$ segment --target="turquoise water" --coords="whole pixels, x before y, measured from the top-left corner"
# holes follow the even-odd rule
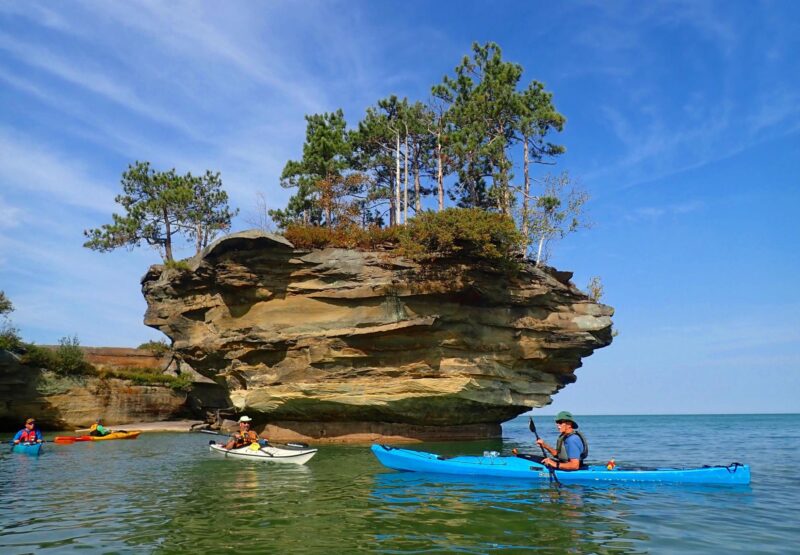
[[[39,458],[0,452],[0,553],[366,553],[780,553],[797,552],[800,536],[797,522],[800,480],[794,468],[800,447],[800,415],[720,416],[601,416],[580,418],[581,428],[590,439],[592,460],[604,462],[613,456],[619,464],[689,466],[746,462],[752,465],[753,481],[750,487],[612,486],[566,486],[499,480],[486,481],[395,472],[381,467],[364,446],[324,446],[308,466],[280,466],[221,459],[207,452],[207,434],[144,434],[137,440],[47,446]],[[525,416],[504,425],[504,441],[425,444],[413,447],[448,454],[481,454],[485,449],[508,453],[514,447],[534,452]],[[549,417],[539,417],[536,424],[541,435],[552,442],[556,432]]]

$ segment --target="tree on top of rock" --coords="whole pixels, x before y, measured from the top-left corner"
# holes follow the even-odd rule
[[[227,195],[221,188],[222,184],[218,174],[207,172],[204,176],[178,175],[174,169],[162,172],[152,169],[149,162],[137,162],[123,173],[121,182],[124,193],[114,199],[124,210],[124,215],[112,214],[112,223],[83,231],[88,240],[83,245],[90,249],[106,252],[122,247],[131,249],[144,243],[157,248],[166,262],[174,262],[173,249],[176,237],[183,235],[194,240],[198,253],[218,231],[229,230],[231,218],[238,212],[229,210]]]
[[[320,225],[324,218],[331,218],[331,213],[326,214],[321,202],[323,192],[327,195],[333,183],[341,183],[344,171],[349,168],[352,150],[342,109],[331,113],[317,114],[306,116],[307,126],[302,158],[298,161],[288,161],[281,175],[281,186],[288,188],[297,188],[297,192],[291,197],[285,210],[272,210],[268,213],[281,228],[285,228],[292,223],[301,223],[309,225]],[[331,225],[329,220],[325,225]]]

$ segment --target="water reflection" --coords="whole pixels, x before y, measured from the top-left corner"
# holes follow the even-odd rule
[[[624,516],[612,502],[599,506],[586,502],[587,491],[579,487],[559,488],[546,484],[500,479],[473,480],[463,477],[412,473],[386,472],[375,475],[371,497],[373,514],[380,526],[375,538],[381,552],[405,552],[418,550],[435,551],[486,552],[511,549],[550,552],[601,551],[613,548],[616,552],[635,553],[644,551],[639,542],[646,540],[647,536],[633,533],[624,521]],[[410,527],[416,531],[411,537],[407,533]]]
[[[208,452],[207,436],[186,434],[145,434],[135,441],[48,446],[39,459],[0,451],[0,554],[85,552],[96,553],[269,552],[294,553],[485,553],[501,551],[559,553],[714,552],[791,551],[800,539],[794,520],[774,516],[793,514],[800,490],[793,473],[791,455],[784,461],[753,460],[753,486],[743,488],[641,484],[568,485],[559,489],[547,483],[500,479],[476,480],[454,476],[401,473],[382,468],[365,446],[325,446],[307,466],[275,465],[224,459]],[[654,426],[685,432],[682,420],[647,422],[636,428],[638,420],[608,420],[599,417],[581,422],[592,433],[593,447],[600,453],[629,446],[624,456],[636,464],[691,459],[689,454],[661,446],[650,430]],[[508,453],[512,447],[531,447],[525,420],[520,420],[505,442],[476,442],[421,445],[415,448],[447,454],[479,454],[486,449]],[[713,459],[733,449],[737,434],[750,420],[710,438],[696,431]],[[798,418],[768,419],[746,437],[767,438],[776,428],[787,430],[796,451]],[[758,452],[769,452],[770,443],[753,439]],[[637,450],[632,449],[620,429],[638,439]]]

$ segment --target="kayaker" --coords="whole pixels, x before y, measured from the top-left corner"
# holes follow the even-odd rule
[[[582,433],[577,430],[578,426],[572,414],[567,411],[561,411],[556,415],[555,420],[559,435],[555,449],[541,439],[537,439],[536,443],[545,450],[550,453],[551,457],[545,458],[540,462],[544,465],[559,470],[579,470],[588,455],[588,442]]]
[[[13,444],[28,443],[43,443],[43,438],[41,432],[36,426],[35,418],[28,418],[25,423],[24,428],[17,433],[13,439]]]
[[[231,449],[240,448],[258,442],[259,438],[258,434],[250,429],[250,426],[252,419],[244,414],[238,421],[239,425],[239,429],[224,446],[225,449]]]
[[[97,419],[94,424],[90,428],[89,435],[94,436],[105,436],[113,432],[111,430],[105,427],[101,423],[101,419]]]

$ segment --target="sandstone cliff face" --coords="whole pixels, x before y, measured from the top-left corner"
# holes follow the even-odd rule
[[[104,423],[110,425],[141,421],[162,420],[183,416],[187,413],[187,394],[164,386],[134,385],[124,380],[82,376],[72,377],[59,376],[51,372],[20,364],[17,356],[5,351],[0,351],[0,429],[18,429],[26,417],[35,417],[42,429],[73,429],[88,426],[97,418],[102,418]],[[146,358],[146,353],[140,356]]]
[[[299,251],[281,236],[252,231],[231,235],[212,244],[184,270],[153,266],[141,281],[148,308],[144,322],[171,337],[174,351],[195,370],[227,386],[232,404],[267,425],[271,437],[342,438],[370,439],[389,436],[426,438],[487,437],[498,435],[500,423],[534,407],[546,406],[557,391],[573,380],[582,358],[611,342],[612,308],[592,302],[568,281],[571,274],[528,267],[511,279],[483,262],[445,259],[419,264],[388,253],[335,249]]]

